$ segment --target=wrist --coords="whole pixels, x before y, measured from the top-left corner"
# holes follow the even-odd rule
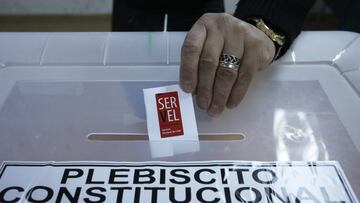
[[[286,37],[282,33],[276,30],[267,24],[260,18],[259,18],[253,17],[255,18],[247,18],[246,21],[256,27],[267,35],[274,44],[275,48],[275,54],[273,60],[276,60],[281,54],[285,46],[287,38],[286,40]]]

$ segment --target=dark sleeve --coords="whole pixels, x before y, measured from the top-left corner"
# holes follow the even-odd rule
[[[302,28],[303,22],[309,10],[312,6],[314,4],[314,0],[240,0],[235,11],[234,16],[240,19],[245,20],[250,17],[259,17],[274,30],[285,35],[287,39],[284,49],[281,51],[280,56],[282,56],[288,49],[288,48],[299,34]]]

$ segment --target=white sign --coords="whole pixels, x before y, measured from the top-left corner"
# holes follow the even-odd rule
[[[3,162],[0,172],[0,202],[4,203],[11,202],[144,202],[157,202],[161,203],[174,202],[225,202],[229,203],[244,202],[305,203],[309,202],[342,203],[354,203],[358,202],[340,167],[337,162],[254,162],[232,161],[211,161],[207,162],[145,162],[141,163],[113,162]]]
[[[146,110],[147,126],[150,141],[151,140],[198,140],[198,134],[193,104],[192,95],[189,93],[184,93],[178,85],[172,85],[170,86],[166,86],[154,88],[144,89],[144,98]]]

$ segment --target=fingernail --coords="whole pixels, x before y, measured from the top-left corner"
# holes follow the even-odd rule
[[[191,87],[192,89],[191,84],[191,82],[189,81],[183,81],[181,84],[181,86],[184,92],[190,93],[192,91]]]
[[[218,117],[220,114],[221,113],[220,110],[219,106],[215,105],[211,106],[211,107],[208,112],[209,115],[213,117]]]
[[[230,103],[232,104],[227,104],[227,108],[232,109],[237,107],[237,104],[234,104]]]
[[[207,109],[208,107],[208,100],[207,99],[203,97],[199,97],[198,99],[197,97],[197,102],[199,107],[202,109]]]

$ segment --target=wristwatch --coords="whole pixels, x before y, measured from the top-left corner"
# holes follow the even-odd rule
[[[250,18],[246,19],[247,22],[253,25],[265,33],[273,42],[274,43],[276,52],[275,53],[274,60],[276,60],[279,56],[286,42],[286,38],[285,35],[279,34],[281,33],[276,32],[267,25],[265,23],[262,19],[258,18]]]

